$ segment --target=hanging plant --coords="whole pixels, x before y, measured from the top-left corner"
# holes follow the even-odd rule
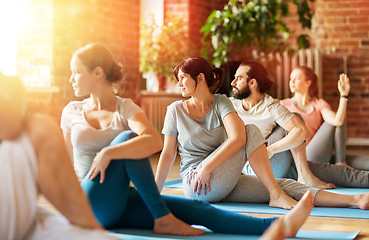
[[[209,58],[209,53],[212,53],[213,64],[218,66],[229,61],[229,57],[232,51],[236,49],[245,48],[248,55],[251,50],[256,50],[257,56],[267,56],[271,53],[273,54],[287,50],[293,50],[282,40],[288,38],[290,34],[290,30],[282,20],[281,16],[288,16],[289,11],[288,4],[281,0],[229,0],[228,4],[221,10],[216,10],[211,13],[207,20],[205,25],[200,30],[203,34],[203,44],[208,46],[202,49],[202,56]],[[307,0],[291,0],[292,3],[296,5],[298,9],[299,21],[303,28],[311,28],[311,22],[312,14],[309,6]],[[300,35],[297,40],[298,48],[308,48],[310,45],[307,35]],[[209,51],[209,45],[213,48]]]

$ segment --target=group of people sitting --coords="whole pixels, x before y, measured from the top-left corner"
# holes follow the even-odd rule
[[[240,65],[232,82],[233,98],[216,93],[223,82],[224,74],[222,69],[213,67],[202,57],[189,58],[179,64],[173,71],[183,97],[189,99],[175,102],[168,107],[162,132],[165,136],[163,145],[160,135],[141,109],[132,100],[116,96],[111,85],[123,79],[122,66],[115,62],[110,52],[103,45],[91,44],[76,51],[71,60],[72,75],[69,80],[77,97],[90,96],[82,101],[72,101],[63,110],[60,126],[62,133],[56,124],[47,117],[27,112],[25,90],[18,78],[0,76],[0,177],[2,183],[0,189],[0,235],[12,239],[117,239],[103,229],[124,228],[153,229],[154,233],[194,236],[202,235],[205,231],[190,225],[202,225],[216,233],[262,235],[262,239],[281,239],[294,236],[308,217],[313,206],[338,207],[354,206],[365,210],[369,209],[369,193],[357,195],[341,195],[321,190],[337,186],[352,187],[369,187],[369,172],[349,167],[345,162],[345,116],[350,85],[347,75],[341,75],[338,84],[341,97],[337,112],[332,111],[328,104],[316,95],[317,80],[310,68],[297,67],[291,74],[290,87],[295,97],[280,102],[266,94],[273,85],[267,77],[267,70],[258,62],[245,62]],[[208,203],[221,201],[236,202],[262,202],[274,207],[291,209],[286,215],[279,218],[258,218],[219,209]],[[181,158],[181,168],[180,173],[186,198],[160,194],[178,150]],[[41,192],[63,215],[56,215],[47,210],[37,207],[37,197]],[[162,150],[154,179],[149,159],[151,155]],[[341,143],[341,149],[335,149],[336,164],[331,164],[333,146],[337,147],[337,138]],[[349,158],[363,158],[358,155]],[[130,188],[130,181],[136,186]]]

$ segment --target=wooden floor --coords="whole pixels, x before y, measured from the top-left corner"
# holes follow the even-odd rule
[[[319,217],[314,217],[310,216],[306,222],[301,229],[310,230],[337,231],[350,232],[361,231],[356,239],[369,239],[369,219],[363,219],[341,218]],[[180,178],[179,171],[180,168],[179,163],[179,158],[178,156],[175,162],[172,167],[167,180],[172,180]],[[348,153],[364,155],[369,156],[369,149],[359,148],[361,149],[349,149]],[[168,194],[179,195],[183,195],[182,189],[173,189],[165,188],[161,193]],[[156,172],[157,163],[158,163],[159,154],[156,154],[150,158],[154,173]],[[40,196],[39,201],[40,204],[56,212],[57,212],[47,201],[44,197]],[[279,215],[259,214],[248,214],[253,216],[264,217],[278,216]]]

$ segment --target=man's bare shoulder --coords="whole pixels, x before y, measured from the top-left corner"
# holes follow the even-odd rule
[[[56,144],[62,142],[62,136],[61,131],[56,121],[50,117],[46,115],[42,114],[34,114],[27,116],[25,126],[26,126],[26,130],[35,148],[41,147],[42,146]]]

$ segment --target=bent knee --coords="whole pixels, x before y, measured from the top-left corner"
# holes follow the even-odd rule
[[[124,131],[118,134],[109,145],[112,146],[110,145],[115,145],[120,143],[131,139],[139,135],[136,134],[136,133],[130,130],[125,130],[127,131]]]

